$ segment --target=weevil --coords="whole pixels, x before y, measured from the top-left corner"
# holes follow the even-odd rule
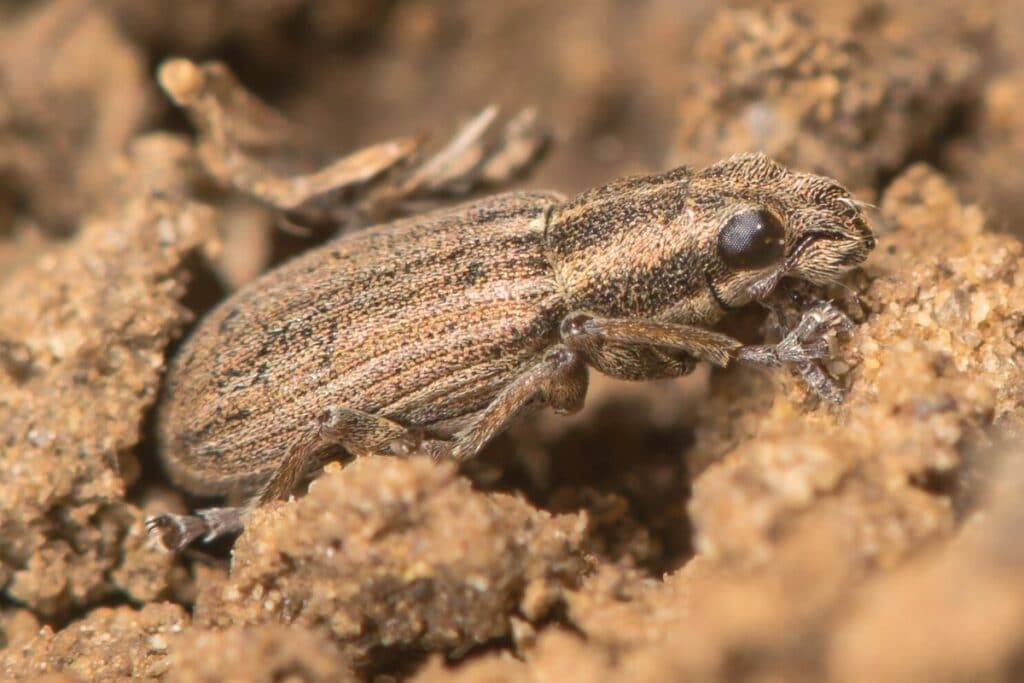
[[[354,456],[419,452],[462,460],[471,457],[519,415],[545,406],[564,414],[583,407],[590,369],[629,381],[675,377],[691,372],[699,360],[723,367],[733,361],[803,367],[829,352],[822,334],[838,320],[827,308],[814,307],[776,344],[747,345],[709,328],[727,312],[752,302],[766,302],[783,278],[826,284],[865,260],[875,241],[860,205],[836,180],[790,170],[761,154],[742,154],[697,171],[684,167],[661,174],[626,178],[569,198],[550,192],[509,193],[343,235],[276,268],[229,297],[204,318],[170,364],[157,421],[160,454],[171,479],[193,494],[249,496],[248,504],[152,518],[148,526],[173,548],[241,528],[247,508],[289,495],[327,454],[341,449]]]

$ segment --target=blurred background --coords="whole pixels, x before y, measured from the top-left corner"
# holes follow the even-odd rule
[[[67,232],[77,208],[103,190],[104,159],[140,130],[189,130],[183,118],[158,91],[152,76],[158,63],[170,56],[224,61],[247,88],[283,112],[313,143],[324,158],[396,136],[424,132],[440,135],[487,104],[499,104],[507,113],[534,106],[556,141],[549,159],[531,176],[528,184],[571,192],[629,173],[711,162],[731,152],[760,148],[788,164],[833,175],[857,191],[870,193],[910,161],[925,159],[951,174],[970,195],[996,206],[998,221],[1012,227],[1021,218],[1020,185],[1022,54],[1020,3],[1013,0],[932,3],[864,1],[724,4],[702,0],[595,0],[579,3],[394,0],[109,0],[102,2],[58,0],[47,2],[5,2],[0,15],[0,231],[26,219],[53,233]]]
[[[447,664],[470,652],[464,680],[487,680],[1016,681],[1024,660],[1024,558],[1019,551],[1024,479],[1019,439],[993,445],[992,429],[1019,420],[1024,401],[1021,237],[1024,231],[1024,0],[717,2],[706,0],[23,0],[0,2],[0,589],[0,678],[76,665],[83,680],[184,671],[180,680],[215,680],[233,672],[291,671],[288,652],[331,670],[450,681]],[[250,549],[235,561],[259,575],[251,596],[273,585],[296,611],[320,609],[297,632],[232,628],[266,618],[217,600],[242,593],[223,565],[160,555],[146,542],[143,514],[189,506],[156,465],[152,418],[164,364],[195,317],[268,267],[344,228],[410,209],[395,198],[440,203],[502,187],[580,191],[628,174],[707,164],[749,150],[762,150],[789,166],[835,177],[866,202],[878,203],[880,246],[866,267],[848,279],[860,331],[841,356],[853,363],[850,401],[835,413],[807,406],[798,382],[787,376],[701,370],[679,382],[624,385],[595,377],[585,412],[568,420],[544,415],[520,425],[465,470],[479,488],[450,494],[452,525],[466,501],[486,507],[495,490],[518,496],[530,528],[550,529],[584,510],[582,540],[534,561],[545,575],[584,559],[590,572],[562,594],[528,593],[525,570],[502,582],[516,596],[479,619],[499,626],[479,636],[400,612],[403,638],[350,633],[326,596],[338,578],[322,555],[264,568],[278,556]],[[370,145],[407,139],[437,151],[490,104],[506,119],[531,108],[547,154],[508,177],[413,197],[385,172],[326,196],[354,212],[306,214],[255,190],[260,180],[311,172]],[[444,614],[448,595],[440,589],[408,598]],[[754,312],[737,329],[756,339],[764,316]],[[443,517],[425,538],[451,543]],[[193,651],[203,645],[212,675],[204,679]],[[412,489],[424,476],[391,463]],[[353,624],[382,623],[354,607]],[[108,641],[121,660],[102,662]],[[451,580],[462,591],[458,552]],[[155,640],[185,630],[184,642]]]

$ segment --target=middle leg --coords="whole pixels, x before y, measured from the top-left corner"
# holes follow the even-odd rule
[[[450,457],[457,460],[464,460],[475,456],[491,439],[504,430],[515,417],[529,410],[547,406],[562,414],[571,414],[582,408],[588,386],[588,369],[579,353],[562,345],[558,345],[546,351],[542,357],[513,380],[468,426],[457,432],[449,443],[435,441],[424,444],[424,450],[435,458]]]

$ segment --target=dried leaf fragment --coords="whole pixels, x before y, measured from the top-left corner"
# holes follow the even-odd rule
[[[500,126],[498,109],[490,105],[470,119],[437,151],[429,153],[426,135],[403,137],[369,146],[322,165],[308,135],[291,124],[284,116],[248,92],[224,64],[215,62],[200,64],[176,57],[162,64],[157,78],[170,99],[188,112],[199,133],[196,151],[212,178],[287,213],[289,218],[299,223],[349,223],[380,220],[409,207],[409,201],[464,194],[477,187],[505,182],[532,166],[546,146],[547,134],[539,128],[534,110],[523,110]]]

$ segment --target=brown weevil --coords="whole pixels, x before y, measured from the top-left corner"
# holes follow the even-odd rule
[[[748,345],[708,328],[728,310],[768,298],[783,277],[825,284],[865,259],[875,242],[859,204],[833,179],[790,171],[762,154],[743,154],[698,171],[683,167],[663,174],[623,179],[571,198],[544,192],[510,193],[344,235],[274,269],[229,297],[204,319],[171,363],[158,419],[159,450],[170,477],[193,494],[250,496],[250,506],[287,496],[325,455],[340,448],[353,455],[421,452],[460,460],[473,456],[517,415],[546,406],[564,414],[578,411],[584,402],[590,367],[613,377],[634,380],[675,377],[689,373],[700,360],[723,366],[734,360],[770,366],[805,366],[828,353],[823,334],[841,318],[826,308],[814,307],[775,345]],[[240,528],[247,507],[205,509],[193,515],[161,515],[148,522],[173,549]]]

